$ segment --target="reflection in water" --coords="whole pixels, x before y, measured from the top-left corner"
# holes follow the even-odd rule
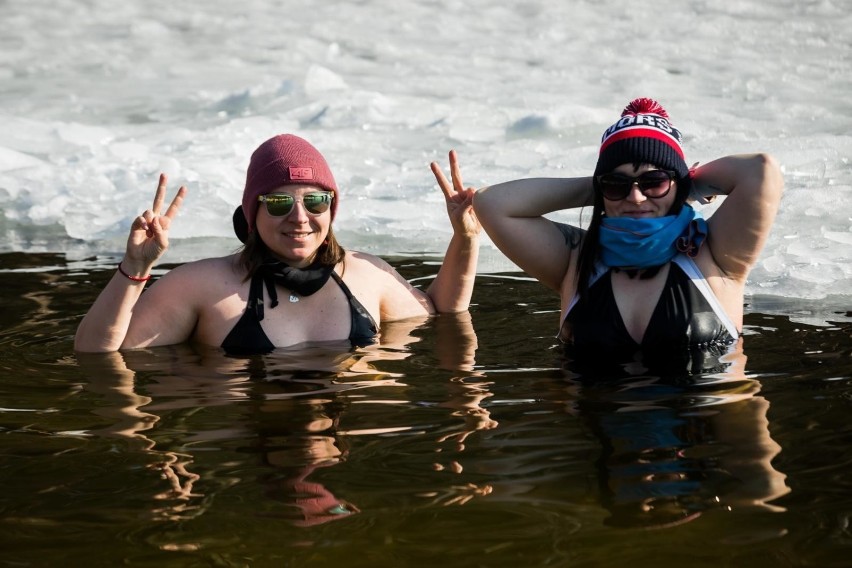
[[[241,359],[226,356],[218,350],[185,345],[150,350],[103,354],[78,354],[79,363],[90,378],[87,390],[103,395],[110,405],[95,412],[113,422],[109,427],[88,431],[93,435],[125,438],[141,443],[141,450],[157,459],[150,465],[166,483],[166,489],[152,496],[156,501],[167,504],[154,507],[151,512],[155,520],[186,520],[204,513],[211,496],[198,490],[200,475],[193,472],[192,446],[202,442],[249,439],[252,452],[261,451],[266,464],[282,470],[274,475],[285,477],[282,486],[290,490],[285,499],[302,509],[305,518],[293,522],[307,524],[330,520],[343,510],[349,513],[358,510],[336,501],[327,508],[335,514],[325,517],[316,508],[325,505],[330,494],[322,486],[306,479],[314,469],[339,463],[342,454],[335,445],[334,393],[368,386],[396,384],[394,380],[372,370],[367,360],[380,357],[375,351],[360,356],[338,346],[326,345],[270,356]],[[196,413],[220,406],[231,406],[236,412],[228,427],[198,431],[198,421],[193,421],[193,431],[180,431],[182,425]],[[164,419],[167,412],[169,430],[179,430],[177,448],[165,448],[170,444],[152,433]],[[214,475],[205,480],[204,487],[232,485],[244,480]],[[258,423],[257,416],[268,416],[269,420]],[[275,445],[283,439],[286,451]],[[143,389],[149,396],[138,395],[137,389]]]
[[[465,442],[473,433],[497,428],[499,423],[491,417],[490,411],[481,406],[482,401],[494,395],[488,388],[494,383],[482,380],[482,375],[474,373],[469,377],[462,376],[451,378],[448,383],[448,399],[438,405],[452,410],[451,415],[462,419],[461,427],[454,427],[453,431],[440,435],[437,439],[437,452],[443,452],[445,444],[452,443],[454,453],[459,454],[465,451]],[[429,498],[433,504],[452,505],[465,505],[474,498],[490,495],[494,488],[488,483],[477,484],[469,482],[461,485],[454,484],[443,492],[424,492],[419,496]],[[461,474],[464,468],[457,458],[446,464],[435,462],[434,470]]]
[[[596,464],[602,503],[611,513],[606,523],[614,526],[665,527],[693,520],[708,510],[757,509],[779,513],[785,509],[770,503],[789,492],[784,475],[774,469],[772,462],[782,448],[770,437],[768,416],[769,402],[759,394],[761,383],[745,374],[746,358],[740,344],[714,357],[705,353],[681,358],[680,372],[669,361],[659,375],[646,361],[633,361],[594,373],[586,366],[581,374],[571,373],[575,361],[566,364],[570,377],[582,387],[576,410],[601,443],[603,450]]]
[[[376,353],[319,347],[301,354],[278,352],[264,360],[238,359],[184,346],[86,358],[70,351],[76,323],[113,271],[66,270],[64,258],[31,257],[0,267],[5,302],[0,333],[4,502],[2,547],[7,565],[274,565],[327,566],[342,563],[373,566],[441,562],[460,565],[541,566],[646,564],[651,551],[686,565],[847,565],[849,540],[848,409],[852,394],[848,312],[832,327],[815,328],[784,317],[747,313],[747,369],[737,356],[712,364],[688,357],[690,368],[665,371],[645,360],[607,370],[598,358],[583,366],[571,361],[564,372],[550,331],[558,306],[536,286],[515,280],[495,294],[494,279],[478,280],[477,336],[452,335],[453,319],[434,318],[411,338],[385,345]],[[298,526],[323,509],[339,521]],[[787,312],[799,314],[800,305],[791,302]]]
[[[440,315],[434,322],[435,343],[438,367],[453,374],[446,383],[445,400],[439,403],[438,407],[451,409],[451,417],[461,418],[461,425],[452,425],[440,433],[436,441],[436,452],[443,452],[449,443],[456,456],[447,463],[436,462],[433,466],[435,471],[444,471],[454,474],[460,474],[465,470],[457,455],[465,451],[465,442],[474,433],[497,428],[499,423],[491,417],[490,411],[481,404],[494,394],[489,390],[493,382],[487,380],[482,373],[475,370],[476,364],[475,355],[478,344],[470,313],[456,315]],[[494,489],[490,483],[469,483],[453,484],[441,491],[420,492],[418,496],[430,499],[429,503],[446,506],[467,504],[474,498],[490,495]]]
[[[347,458],[348,451],[338,438],[339,419],[346,405],[335,397],[321,398],[306,397],[267,401],[257,415],[258,431],[254,447],[243,450],[260,453],[264,464],[271,466],[271,471],[260,478],[267,496],[288,504],[292,508],[280,515],[298,526],[311,526],[343,518],[360,511],[355,505],[337,497],[323,484],[309,478],[317,469],[331,467],[343,462]]]
[[[139,444],[140,450],[155,459],[146,466],[155,471],[164,482],[165,489],[152,495],[156,503],[150,511],[153,520],[166,521],[187,520],[205,512],[205,494],[196,491],[195,485],[201,477],[192,471],[193,457],[182,442],[179,449],[162,447],[170,444],[154,440],[153,433],[166,411],[173,410],[182,414],[170,417],[170,422],[185,420],[198,410],[208,406],[224,405],[245,395],[234,385],[245,382],[239,378],[231,380],[221,376],[204,381],[196,370],[187,374],[185,380],[176,380],[172,373],[180,357],[176,354],[181,348],[151,352],[147,358],[140,352],[123,355],[119,353],[94,354],[77,353],[78,362],[89,378],[86,390],[102,395],[109,406],[97,409],[95,413],[111,421],[111,426],[88,430],[89,435],[124,438]],[[159,374],[163,379],[162,383],[155,383],[152,390],[163,396],[169,394],[169,384],[176,385],[175,398],[155,402],[155,398],[137,394],[137,373],[128,367],[133,360],[142,361],[146,371]]]
[[[290,350],[280,349],[271,354],[243,358],[227,356],[221,350],[188,344],[108,354],[78,354],[78,363],[89,378],[87,390],[102,395],[109,405],[96,412],[112,423],[105,428],[88,430],[91,435],[125,438],[141,444],[141,451],[155,458],[149,466],[165,481],[165,488],[152,496],[158,504],[150,510],[154,520],[187,520],[205,513],[216,491],[248,480],[197,466],[193,455],[201,443],[241,441],[236,452],[258,456],[260,471],[256,476],[267,496],[291,506],[283,513],[263,513],[287,519],[295,526],[310,526],[344,518],[360,511],[356,505],[338,497],[316,478],[321,471],[344,462],[349,454],[339,432],[339,420],[349,406],[353,391],[371,387],[404,387],[393,374],[375,369],[375,363],[402,360],[409,356],[408,346],[418,340],[410,333],[424,322],[416,320],[385,326],[382,345],[353,350],[348,343],[324,343]],[[471,368],[476,344],[468,314],[457,317],[442,317],[437,325],[443,332],[435,355],[443,368]],[[479,394],[469,398],[467,393],[478,386],[459,386],[459,402],[447,402],[461,417],[488,416],[477,404]],[[409,429],[405,427],[347,430],[347,437]],[[205,429],[205,414],[215,407],[217,415],[211,428]],[[471,431],[479,427],[468,418],[464,419]],[[460,443],[471,432],[461,433]]]
[[[761,395],[758,379],[747,375],[740,345],[718,357],[688,358],[688,366],[666,365],[662,372],[647,360],[606,367],[566,360],[564,372],[526,378],[525,392],[512,394],[499,371],[489,372],[476,365],[477,341],[468,315],[436,318],[420,340],[400,332],[390,348],[373,346],[356,350],[340,345],[323,345],[245,358],[228,357],[218,350],[185,345],[104,355],[79,354],[79,363],[90,378],[87,390],[101,394],[108,404],[97,411],[111,425],[88,433],[100,436],[121,437],[139,444],[162,480],[162,487],[151,494],[150,515],[156,520],[188,520],[207,513],[216,494],[238,484],[241,492],[254,485],[271,501],[256,512],[260,517],[284,519],[295,527],[310,527],[354,516],[367,507],[346,481],[353,472],[336,468],[352,458],[353,441],[400,433],[408,437],[384,438],[383,453],[397,444],[415,458],[419,447],[432,447],[437,458],[430,461],[438,478],[424,478],[425,484],[408,490],[419,499],[414,508],[482,503],[587,505],[585,498],[566,489],[567,475],[580,477],[571,467],[585,459],[589,441],[566,439],[565,430],[582,424],[596,439],[597,500],[606,512],[605,524],[620,527],[666,527],[690,521],[711,510],[784,511],[772,502],[788,492],[784,476],[771,465],[781,448],[769,436],[768,401]],[[419,340],[428,344],[442,378],[417,387],[433,393],[411,401],[405,374],[386,371],[411,355],[409,347]],[[370,403],[372,408],[443,409],[445,414],[391,423],[392,413],[368,412],[368,421],[357,415],[351,428],[341,427],[341,419]],[[199,462],[199,451],[231,449],[219,463]],[[367,396],[362,389],[384,387],[384,398]]]

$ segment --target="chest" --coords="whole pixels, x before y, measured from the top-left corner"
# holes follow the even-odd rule
[[[349,300],[340,287],[332,278],[321,289],[308,297],[293,294],[287,289],[276,285],[277,305],[273,308],[272,298],[265,286],[255,290],[263,308],[263,320],[255,321],[250,325],[257,325],[274,345],[285,346],[309,342],[344,340],[348,338],[351,327],[351,313]],[[219,346],[241,319],[249,306],[251,287],[249,282],[245,282],[230,293],[211,300],[199,314],[195,337],[199,342]]]
[[[620,348],[674,348],[680,346],[695,346],[729,340],[728,326],[717,311],[718,303],[712,303],[680,267],[670,264],[653,277],[646,279],[630,278],[626,273],[608,272],[591,285],[585,294],[567,315],[563,338],[579,346],[595,349]]]
[[[308,342],[346,340],[350,335],[351,321],[350,305],[344,293],[333,280],[329,280],[321,290],[309,296],[298,296],[283,288],[277,286],[278,304],[274,309],[266,290],[264,288],[264,319],[259,323],[270,341],[277,346],[292,345]]]
[[[666,265],[651,278],[641,278],[638,274],[632,277],[625,272],[614,272],[610,273],[612,294],[612,299],[622,322],[627,332],[636,343],[641,343],[651,320],[660,303],[661,296],[668,283],[670,265]]]

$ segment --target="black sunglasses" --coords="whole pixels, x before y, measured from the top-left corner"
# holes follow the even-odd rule
[[[634,177],[619,173],[609,173],[597,176],[596,179],[599,189],[605,198],[612,201],[624,200],[630,193],[635,183],[643,195],[650,198],[661,198],[666,196],[671,188],[672,182],[675,177],[675,172],[666,170],[651,170]]]
[[[267,212],[272,216],[278,217],[287,216],[293,209],[297,200],[294,196],[287,194],[277,193],[258,196],[258,202],[265,202]],[[330,208],[334,194],[329,192],[311,192],[303,195],[300,200],[308,213],[314,215],[319,215],[325,212]]]

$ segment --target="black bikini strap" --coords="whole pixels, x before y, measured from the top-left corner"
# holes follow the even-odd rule
[[[279,304],[278,299],[278,293],[277,295],[275,276],[265,271],[262,276],[262,280],[267,290],[268,294],[270,298],[270,308],[273,309]],[[258,318],[262,320],[262,317]],[[262,298],[262,291],[261,296]]]
[[[255,274],[251,279],[248,302],[247,303],[247,310],[254,310],[258,321],[264,320],[264,309],[263,288],[265,284],[271,300],[271,305],[273,308],[278,304],[277,295],[274,284],[274,280],[267,278],[260,274]]]
[[[332,270],[331,276],[339,286],[342,290],[347,298],[347,300],[352,300],[354,296],[353,295],[348,287],[344,282],[341,276],[336,272]]]

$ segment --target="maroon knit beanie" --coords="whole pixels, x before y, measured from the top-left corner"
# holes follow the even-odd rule
[[[678,178],[682,179],[688,176],[688,169],[681,144],[682,135],[669,121],[668,113],[657,101],[647,98],[637,98],[628,104],[618,121],[607,129],[603,134],[599,156],[594,175],[606,173],[625,163],[645,163],[676,172]]]
[[[246,183],[242,200],[242,208],[250,232],[254,231],[259,197],[285,185],[311,185],[334,192],[334,198],[331,207],[331,218],[334,219],[339,201],[339,192],[331,171],[323,157],[315,147],[300,137],[289,134],[282,134],[265,141],[252,154],[246,177]]]

